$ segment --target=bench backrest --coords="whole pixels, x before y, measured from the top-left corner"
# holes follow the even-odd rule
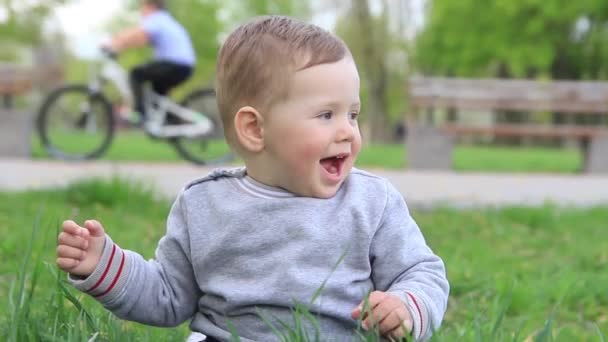
[[[0,94],[20,94],[26,92],[30,90],[32,86],[34,77],[33,72],[28,70],[10,65],[0,65]]]
[[[409,80],[409,93],[411,104],[414,108],[444,108],[480,110],[551,111],[559,112],[608,113],[608,82],[580,81],[546,81],[495,79],[430,78],[414,77]]]

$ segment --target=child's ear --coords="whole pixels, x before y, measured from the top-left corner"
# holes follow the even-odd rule
[[[234,126],[237,139],[242,147],[251,152],[258,152],[262,151],[264,147],[263,130],[263,123],[264,123],[262,115],[254,108],[250,106],[246,106],[240,108],[237,112],[234,119]]]

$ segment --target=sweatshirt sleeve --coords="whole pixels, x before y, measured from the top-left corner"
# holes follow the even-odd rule
[[[403,198],[399,192],[387,182],[387,201],[381,221],[373,239],[370,254],[370,259],[372,263],[372,278],[377,290],[389,292],[394,294],[401,298],[411,315],[413,322],[412,335],[416,341],[426,341],[440,325],[447,307],[449,288],[443,261],[429,248],[418,226],[411,216]]]
[[[78,289],[94,297],[105,307],[121,318],[151,325],[172,327],[180,324],[191,317],[195,312],[201,295],[195,279],[190,258],[189,234],[185,214],[185,202],[181,195],[173,205],[168,218],[166,235],[158,242],[155,259],[147,261],[140,255],[134,252],[122,249],[107,236],[100,262],[92,274],[83,280],[69,275],[69,281]]]

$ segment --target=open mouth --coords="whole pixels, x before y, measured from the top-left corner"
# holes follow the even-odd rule
[[[338,178],[342,173],[343,166],[346,160],[347,160],[348,154],[341,154],[334,156],[322,159],[321,158],[320,164],[327,172],[329,174]]]

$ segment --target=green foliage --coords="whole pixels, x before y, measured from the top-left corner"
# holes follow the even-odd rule
[[[472,77],[495,76],[574,78],[607,78],[608,72],[604,66],[608,51],[605,46],[608,41],[608,2],[601,0],[571,1],[549,0],[498,0],[494,1],[474,0],[442,0],[432,2],[425,27],[416,42],[416,64],[422,72],[429,74]]]
[[[347,43],[357,63],[361,78],[361,97],[363,105],[361,120],[364,127],[364,138],[373,143],[383,143],[388,142],[395,123],[400,121],[406,111],[406,99],[404,95],[404,85],[408,74],[407,61],[408,43],[402,28],[406,25],[405,15],[397,15],[393,12],[394,8],[385,1],[374,4],[381,4],[379,14],[372,10],[374,2],[363,0],[353,0],[347,8],[338,18],[335,31]]]
[[[311,5],[309,0],[302,1],[294,0],[229,0],[222,3],[227,14],[224,22],[228,31],[232,30],[236,26],[254,16],[267,15],[285,15],[299,18],[303,20],[310,20],[312,13]]]
[[[0,0],[0,12],[6,13],[6,20],[0,24],[0,40],[5,43],[9,42],[18,45],[22,45],[35,44],[40,42],[42,38],[43,21],[50,15],[53,8],[58,5],[67,3],[72,0],[29,1],[7,0]]]
[[[371,41],[374,50],[379,51],[377,55],[381,58],[382,67],[386,68],[388,76],[386,91],[384,95],[387,106],[387,115],[391,123],[402,119],[406,109],[406,100],[404,94],[404,86],[407,75],[406,58],[408,44],[404,36],[399,32],[390,29],[388,19],[383,15],[373,16],[371,21],[372,33],[367,39]],[[337,34],[345,41],[352,53],[361,75],[362,83],[361,95],[362,103],[367,103],[370,96],[369,85],[366,80],[371,71],[363,61],[367,52],[362,37],[361,28],[351,8],[344,16],[339,17],[335,30]],[[362,119],[366,122],[373,113],[363,113]]]

